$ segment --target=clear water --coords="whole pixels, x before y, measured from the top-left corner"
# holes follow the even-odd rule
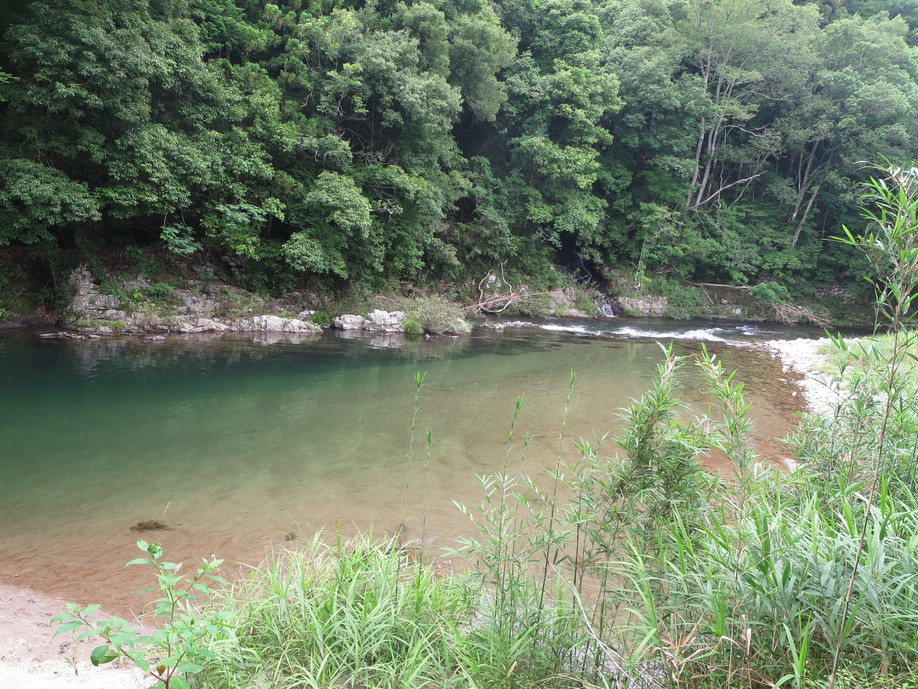
[[[36,333],[5,333],[0,342],[0,583],[27,586],[75,600],[105,600],[126,607],[142,573],[123,572],[119,565],[135,556],[133,524],[165,515],[174,528],[146,536],[163,542],[170,560],[215,553],[234,562],[258,562],[269,548],[290,546],[289,538],[321,528],[392,534],[403,524],[405,538],[420,538],[424,511],[426,428],[432,433],[425,539],[435,547],[470,529],[451,501],[477,505],[482,497],[475,475],[499,470],[507,453],[506,441],[517,396],[526,395],[515,436],[536,435],[525,459],[527,473],[537,475],[553,464],[568,406],[564,436],[590,438],[615,428],[621,409],[650,386],[663,355],[657,342],[672,342],[680,355],[699,351],[703,340],[731,368],[738,368],[754,406],[763,455],[779,457],[781,446],[769,440],[789,431],[800,402],[777,361],[746,344],[753,339],[789,336],[788,332],[659,323],[610,321],[543,325],[537,328],[478,331],[466,339],[343,338],[330,333],[297,341],[183,337],[160,343],[137,339],[74,342],[39,339]],[[407,510],[403,510],[416,372],[427,372],[419,400]],[[688,369],[682,395],[699,414],[710,404],[698,374]],[[570,373],[575,372],[575,388],[569,406],[566,402]],[[510,453],[512,466],[522,461],[518,446]]]

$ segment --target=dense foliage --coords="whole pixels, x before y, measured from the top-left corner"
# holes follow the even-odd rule
[[[178,255],[217,250],[286,273],[371,283],[390,279],[480,276],[501,263],[531,275],[553,260],[593,274],[615,263],[695,279],[741,283],[838,278],[851,261],[824,238],[855,218],[861,161],[883,156],[902,161],[918,159],[918,6],[913,1],[829,2],[780,0],[370,0],[176,0],[57,0],[4,5],[0,41],[0,245],[46,243],[69,247],[160,243]]]

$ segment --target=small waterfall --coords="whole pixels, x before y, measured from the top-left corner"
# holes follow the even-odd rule
[[[604,316],[608,318],[615,318],[619,316],[619,314],[616,310],[612,303],[608,301],[596,303],[597,308],[602,314]]]

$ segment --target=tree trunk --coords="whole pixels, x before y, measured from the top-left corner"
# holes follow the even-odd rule
[[[798,241],[804,225],[813,206],[815,199],[819,192],[821,187],[821,181],[814,189],[804,210],[803,215],[798,225],[791,243],[791,248],[795,247]]]

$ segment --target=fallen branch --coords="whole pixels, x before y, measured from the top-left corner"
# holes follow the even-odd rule
[[[483,285],[490,278],[497,280],[499,279],[492,269],[482,278],[478,285],[479,291],[479,299],[477,304],[472,307],[466,307],[466,309],[472,308],[490,313],[499,313],[505,310],[519,297],[513,290],[512,284],[507,281],[504,274],[504,267],[506,260],[500,263],[500,270],[501,274],[500,279],[502,285],[505,284],[510,288],[509,294],[491,295],[486,298],[484,292]]]
[[[505,262],[501,262],[500,270],[501,274],[499,278],[493,270],[489,270],[487,274],[478,283],[479,297],[477,302],[462,307],[466,312],[474,310],[486,313],[497,314],[504,311],[521,300],[540,296],[551,295],[550,291],[539,292],[521,291],[516,291],[506,278],[503,269]],[[486,296],[483,286],[488,279],[493,277],[494,281],[500,279],[502,285],[509,287],[509,292],[491,294]],[[575,284],[576,280],[572,280],[560,288],[563,290]]]
[[[743,285],[732,285],[716,283],[698,282],[689,282],[685,284],[697,287],[704,288],[702,287],[721,288],[739,290],[744,290],[748,291],[752,287]]]
[[[815,313],[808,308],[786,304],[780,304],[776,303],[772,305],[779,322],[790,324],[796,323],[802,321],[806,321],[823,328],[827,327],[830,322],[828,318],[822,315]]]

